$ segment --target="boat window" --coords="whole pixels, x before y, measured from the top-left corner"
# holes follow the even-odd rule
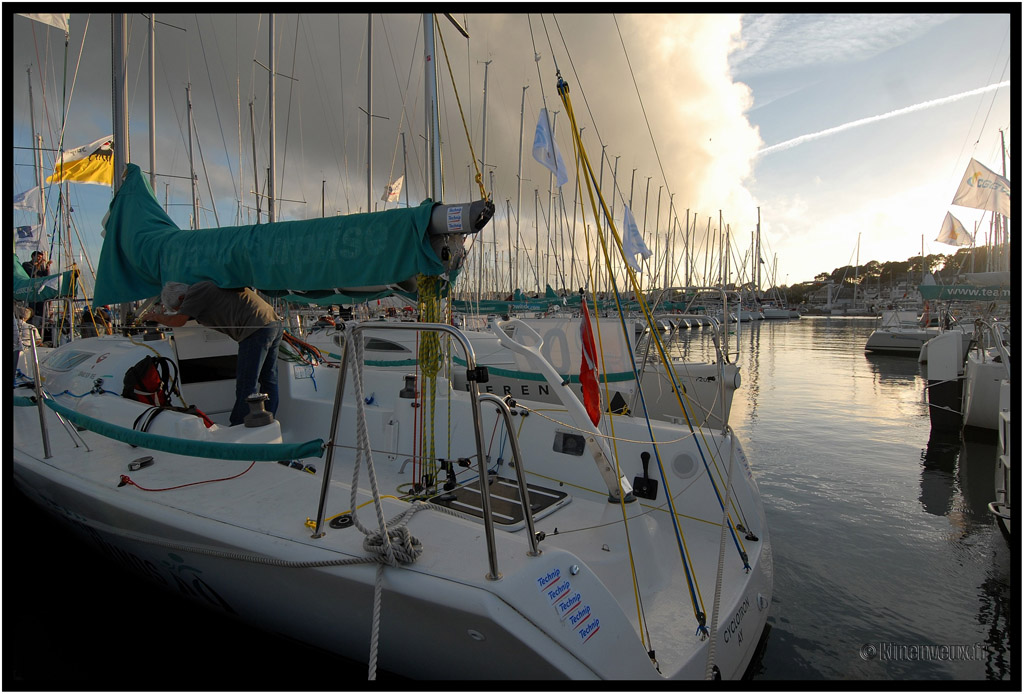
[[[237,354],[205,357],[193,359],[183,359],[178,362],[180,378],[182,384],[200,383],[218,381],[234,380],[236,375]]]
[[[576,456],[583,456],[585,449],[585,440],[582,435],[565,432],[556,432],[554,438],[553,451],[561,453]]]
[[[56,371],[67,371],[95,356],[96,353],[77,350],[72,350],[54,355],[48,359],[46,364],[47,368]]]
[[[365,349],[369,351],[396,352],[411,352],[408,348],[398,343],[375,337],[366,337],[365,342]]]

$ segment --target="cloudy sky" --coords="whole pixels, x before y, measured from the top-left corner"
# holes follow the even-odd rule
[[[924,253],[951,253],[957,249],[933,242],[948,210],[972,230],[983,213],[949,204],[971,157],[1001,172],[1000,129],[1010,152],[1010,85],[1010,15],[840,14],[470,14],[455,15],[471,36],[465,40],[443,16],[438,19],[444,43],[437,46],[446,203],[478,197],[462,115],[498,214],[474,247],[473,260],[508,280],[510,235],[520,286],[532,291],[539,275],[555,286],[583,284],[560,259],[570,257],[571,238],[582,254],[584,224],[594,225],[586,191],[577,195],[570,121],[556,91],[556,70],[565,79],[582,144],[618,223],[628,202],[657,259],[664,256],[666,233],[680,256],[689,212],[692,281],[707,279],[717,262],[719,219],[731,236],[733,278],[748,266],[760,210],[764,286],[777,259],[776,282],[792,284],[855,262],[859,238],[859,261],[903,260]],[[381,208],[384,186],[404,173],[411,204],[426,198],[421,15],[373,14],[369,90],[367,86],[367,14],[282,14],[275,17],[277,198],[280,221]],[[256,187],[265,188],[269,154],[268,15],[158,14],[156,33],[156,196],[181,228],[189,227],[191,214],[186,89],[191,84],[200,227],[256,223]],[[63,32],[20,16],[5,15],[12,36],[8,78],[14,96],[12,196],[34,186],[30,145],[29,79],[36,127],[47,147],[56,148],[65,111],[64,146],[69,149],[111,134],[110,14],[75,14],[66,50]],[[148,17],[129,16],[130,159],[149,172]],[[70,184],[76,227],[95,264],[99,255],[101,220],[112,193],[105,186]],[[570,182],[549,195],[549,173],[530,156],[541,107],[554,113],[555,138],[570,170]],[[372,99],[372,167],[367,166],[367,99]],[[518,185],[521,122],[523,134],[521,191]],[[29,214],[15,211],[15,225],[31,222]],[[536,243],[551,252],[536,262]]]

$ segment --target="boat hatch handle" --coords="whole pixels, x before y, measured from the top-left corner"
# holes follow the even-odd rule
[[[498,407],[498,411],[503,417],[511,445],[520,497],[530,545],[529,556],[537,556],[541,554],[538,543],[525,475],[524,464],[513,422],[510,407],[506,399],[490,393],[482,393],[479,399],[494,402]],[[481,484],[481,495],[487,492]],[[486,474],[483,470],[481,477]]]
[[[633,500],[629,483],[623,478],[617,476],[603,437],[594,425],[579,399],[567,386],[553,366],[542,354],[543,338],[530,326],[518,319],[512,319],[508,321],[496,321],[489,323],[489,329],[498,336],[500,343],[507,348],[525,356],[530,362],[546,379],[561,402],[566,408],[576,427],[585,433],[584,437],[599,472],[607,488],[610,500],[618,503],[621,485],[623,494],[627,500]],[[523,334],[531,337],[536,342],[532,346],[521,343],[509,336],[504,330],[505,326],[518,328]]]
[[[468,370],[475,370],[477,366],[472,346],[464,334],[453,326],[440,323],[397,323],[374,321],[359,322],[351,321],[346,323],[346,330],[349,336],[343,351],[328,440],[328,445],[316,524],[313,538],[323,537],[327,497],[331,476],[335,443],[345,384],[348,360],[352,359],[349,345],[351,340],[363,340],[363,330],[411,330],[419,332],[439,332],[448,333],[462,349]],[[498,580],[502,577],[498,570],[493,521],[487,489],[486,460],[480,409],[480,393],[477,381],[469,381],[467,385],[470,396],[476,450],[481,482],[481,503],[489,564],[488,580]]]

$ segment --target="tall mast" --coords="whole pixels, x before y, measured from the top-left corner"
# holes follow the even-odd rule
[[[761,233],[760,206],[757,207],[756,248],[756,261],[755,259],[756,277],[755,294],[761,290],[761,272],[760,268],[761,262],[761,253],[760,249],[761,241]]]
[[[367,17],[367,107],[366,111],[367,123],[367,212],[373,212],[372,191],[372,34],[372,14],[368,12]]]
[[[428,195],[433,201],[440,202],[443,195],[443,186],[439,148],[440,136],[438,118],[437,87],[434,34],[434,14],[424,14],[425,94],[425,115],[426,151]]]
[[[127,49],[127,14],[112,14],[112,77],[113,83],[112,94],[113,98],[112,109],[114,129],[114,166],[112,187],[115,193],[119,189],[129,157],[129,143],[127,119],[128,112],[126,59]]]
[[[524,85],[521,100],[521,113],[517,183],[516,225],[516,243],[517,247],[520,236],[520,221],[522,216],[521,209],[522,173],[522,153],[523,147],[525,96],[528,85]],[[515,265],[516,269],[513,281],[513,286],[510,288],[513,292],[518,286],[518,254],[517,252]]]
[[[29,66],[27,70],[29,101],[30,110],[31,138],[34,147],[33,160],[36,184],[39,191],[39,205],[37,211],[37,222],[41,227],[45,222],[45,196],[43,191],[42,168],[41,158],[42,154],[41,147],[41,137],[37,136],[36,131],[34,117],[34,104],[31,77],[31,67]]]
[[[156,164],[155,121],[155,14],[151,13],[149,18],[148,37],[149,81],[149,132],[150,186],[155,192],[156,176],[155,172]]]
[[[272,223],[277,221],[276,196],[276,130],[275,121],[276,99],[276,68],[275,45],[275,16],[272,12],[269,16],[269,129],[270,133],[268,187],[268,221]]]
[[[859,256],[861,233],[858,233],[857,251],[855,265],[855,278],[854,291],[853,306],[856,310],[857,305],[859,278]],[[922,265],[923,263],[923,254],[922,256]]]
[[[190,93],[191,86],[189,82],[186,87],[187,112],[190,175],[193,218],[192,229],[199,229],[199,224],[197,182],[197,177],[195,172],[193,154],[193,122],[192,105]]]
[[[483,114],[482,127],[481,172],[486,172],[486,149],[487,141],[486,137],[487,109],[487,82],[489,66],[492,61],[484,61],[485,73],[483,87]],[[483,254],[481,254],[481,261],[478,265],[478,296],[482,297],[483,287]],[[494,254],[495,276],[495,284],[497,284],[497,271],[498,267],[497,252],[497,229],[495,224],[494,229]]]

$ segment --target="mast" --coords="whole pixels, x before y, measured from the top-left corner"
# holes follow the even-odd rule
[[[540,260],[539,227],[539,216],[538,212],[539,200],[539,189],[535,187],[535,248],[536,258],[535,273],[537,284],[537,291],[540,292]]]
[[[549,181],[546,218],[546,227],[547,241],[545,249],[544,262],[544,279],[545,285],[548,283],[550,274],[549,262],[552,248],[551,241],[551,216],[553,204],[553,172],[549,171]],[[552,111],[552,140],[554,137],[555,127],[558,111]],[[542,291],[539,286],[538,292]]]
[[[755,296],[761,289],[761,252],[760,248],[761,244],[761,232],[760,205],[757,209],[756,246],[756,258],[755,263],[756,273]],[[858,249],[859,247],[859,240],[858,242]]]
[[[254,106],[251,100],[249,104],[250,120],[251,138],[253,154],[254,176],[254,186],[256,209],[256,225],[260,224],[261,220],[261,197],[259,191],[258,170],[256,146],[254,123]]]
[[[443,185],[439,147],[440,136],[438,118],[437,87],[434,34],[434,15],[427,12],[424,16],[425,94],[425,115],[426,151],[428,195],[434,202],[440,202],[443,195]]]
[[[659,265],[665,259],[659,255],[660,237],[660,211],[661,195],[663,186],[659,186],[656,211],[655,232],[654,230],[655,239],[656,267],[659,267]],[[667,287],[667,274],[662,286],[663,289]]]
[[[404,129],[401,134],[403,157],[403,177],[404,185],[403,185],[405,197],[406,207],[409,208],[409,192],[408,194],[409,187],[409,183],[407,171],[407,155],[405,135]]]
[[[858,297],[859,275],[859,256],[861,233],[858,233],[857,251],[856,255],[855,278],[853,304],[853,308],[856,309],[858,305],[857,302]],[[923,253],[922,255],[922,265],[923,263]]]
[[[523,145],[525,102],[525,95],[528,85],[524,85],[521,100],[521,113],[519,143],[519,151],[517,181],[516,230],[516,241],[517,247],[520,236],[520,221],[522,216],[521,209],[522,173],[522,155]],[[513,279],[513,285],[510,289],[513,291],[518,287],[518,254],[516,254],[516,267],[515,276]]]
[[[190,95],[191,84],[189,82],[186,87],[187,113],[190,175],[192,206],[192,214],[193,218],[192,229],[199,229],[199,224],[197,182],[197,177],[195,172],[193,154],[193,120],[191,96]]]
[[[269,16],[269,130],[270,134],[268,188],[268,220],[271,224],[276,221],[276,137],[275,115],[276,105],[276,67],[275,44],[275,16],[272,12]]]
[[[367,106],[366,110],[367,124],[367,212],[373,212],[372,189],[372,86],[372,14],[368,12],[367,17]]]
[[[155,14],[151,13],[149,18],[148,37],[149,81],[149,130],[150,186],[155,192],[156,177],[155,170],[156,166],[155,121]]]
[[[648,237],[646,231],[646,222],[648,214],[649,200],[649,186],[651,177],[647,177],[647,180],[645,192],[645,206],[643,218],[642,237],[647,243]],[[655,289],[656,283],[657,256],[655,253],[653,269],[654,268],[654,274],[649,277],[650,286],[648,288],[649,291]]]
[[[120,187],[129,157],[128,118],[126,57],[127,51],[127,16],[123,14],[111,14],[112,26],[111,32],[112,46],[112,103],[114,164],[112,189],[115,194]],[[131,303],[121,303],[119,310],[120,321],[125,321],[130,311]],[[67,314],[69,318],[69,334],[74,335],[73,315],[69,301]]]
[[[691,282],[690,261],[690,235],[689,212],[689,208],[686,209],[686,226],[684,240],[684,287],[688,288]]]
[[[42,154],[41,147],[41,137],[36,134],[34,114],[34,104],[31,77],[31,65],[27,70],[30,116],[31,137],[35,150],[33,153],[33,160],[36,184],[39,191],[39,206],[37,210],[37,222],[41,228],[45,221],[45,196],[43,193],[43,186],[42,173],[43,169],[41,159]]]
[[[1007,228],[1007,218],[999,214],[1001,222],[1001,227],[1003,232],[1002,239],[1002,259],[1000,265],[1002,271],[1010,271],[1009,256],[1009,234]],[[1005,132],[1001,128],[1000,130],[1002,174],[1005,179],[1007,175],[1006,164]]]
[[[484,61],[485,73],[483,87],[483,113],[482,128],[481,171],[486,171],[486,147],[487,143],[486,134],[487,108],[487,82],[489,66],[492,60]],[[481,261],[478,265],[478,296],[482,296],[483,280],[483,257],[481,257]],[[495,284],[497,284],[497,271],[498,267],[497,252],[497,229],[495,225],[494,232],[494,253],[495,275]]]
[[[112,94],[113,98],[112,109],[114,128],[114,166],[112,187],[115,193],[119,189],[126,166],[129,160],[128,116],[126,57],[127,51],[127,14],[112,14],[112,73],[113,85]]]

